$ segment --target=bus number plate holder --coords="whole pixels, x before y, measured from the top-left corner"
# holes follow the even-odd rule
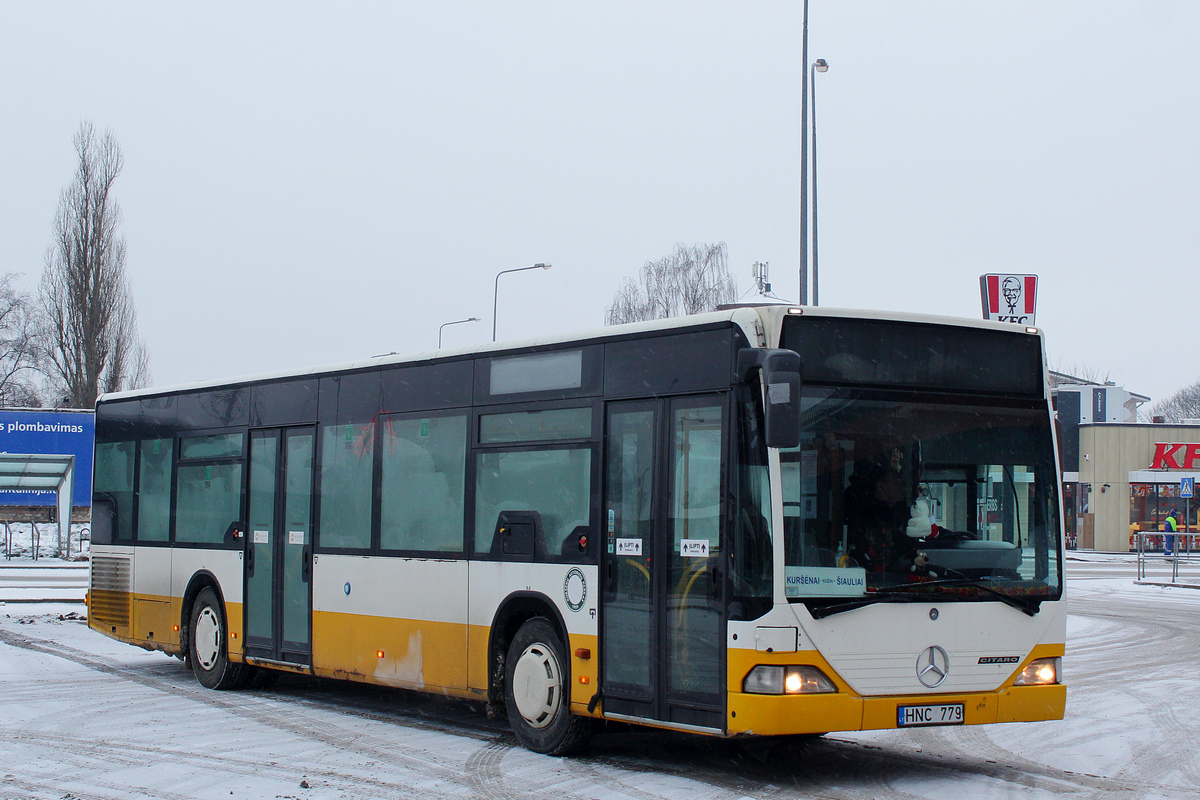
[[[964,704],[910,705],[898,706],[897,712],[898,727],[949,725],[959,725],[964,724]]]

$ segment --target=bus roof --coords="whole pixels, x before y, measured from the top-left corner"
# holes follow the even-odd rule
[[[392,353],[351,361],[165,386],[136,389],[101,395],[97,403],[226,387],[230,387],[330,374],[347,373],[385,366],[454,360],[486,353],[500,353],[575,342],[588,343],[628,337],[637,334],[719,324],[725,322],[753,328],[755,322],[770,319],[774,322],[789,314],[843,317],[957,326],[1040,334],[1040,330],[995,321],[886,311],[771,304],[730,306],[722,310],[686,316],[615,325],[606,327],[505,342],[492,342],[461,348],[424,351],[406,354]]]

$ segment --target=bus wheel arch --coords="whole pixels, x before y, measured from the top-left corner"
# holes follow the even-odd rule
[[[223,593],[215,576],[207,570],[202,570],[195,573],[191,578],[183,595],[180,613],[179,632],[179,654],[189,668],[191,667],[190,653],[191,629],[191,618],[194,605],[199,594],[204,588],[211,588],[221,605],[223,610],[225,605]]]
[[[510,594],[499,604],[491,623],[488,650],[488,716],[503,715],[505,700],[505,666],[510,643],[524,623],[536,617],[544,618],[555,628],[558,636],[565,646],[569,641],[564,620],[556,605],[544,594],[528,591],[518,591]]]
[[[565,755],[582,749],[590,739],[592,720],[573,714],[570,708],[571,681],[569,656],[565,637],[555,622],[543,615],[526,618],[509,642],[504,665],[503,686],[506,712],[514,733],[523,746],[533,751],[553,755]]]
[[[186,621],[186,626],[181,626],[181,647],[186,654],[186,661],[201,684],[210,689],[232,689],[241,687],[250,676],[250,670],[245,664],[231,662],[228,657],[228,623],[225,603],[215,579],[212,575],[196,574],[185,593],[182,618]]]
[[[489,707],[504,704],[504,665],[510,642],[524,623],[533,617],[543,617],[556,627],[559,635],[565,643],[567,639],[565,622],[553,602],[542,593],[528,591],[511,592],[498,606],[490,627],[488,651],[488,670],[489,678],[488,693]]]

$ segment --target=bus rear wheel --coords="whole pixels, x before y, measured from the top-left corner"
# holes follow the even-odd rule
[[[571,714],[569,706],[570,698],[569,666],[561,640],[554,626],[546,618],[536,617],[524,622],[509,645],[505,667],[505,702],[511,726],[521,744],[533,751],[553,755],[563,755],[583,749],[590,737],[591,720]]]
[[[193,603],[189,629],[189,658],[194,675],[201,684],[210,689],[231,689],[240,687],[248,676],[246,665],[233,663],[228,659],[226,623],[221,604],[212,588],[207,586],[198,595]]]

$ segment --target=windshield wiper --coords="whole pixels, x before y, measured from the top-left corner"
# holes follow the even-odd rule
[[[808,606],[810,614],[814,619],[819,619],[879,602],[889,601],[902,602],[921,602],[927,598],[907,592],[899,592],[884,590],[871,591],[864,595],[845,602],[815,607]]]
[[[944,592],[933,592],[915,591],[923,588],[934,587],[973,586],[1032,617],[1038,613],[1043,598],[1014,597],[982,583],[979,579],[965,578],[952,578],[886,586],[869,592],[865,595],[846,602],[825,606],[809,607],[809,612],[814,619],[819,619],[879,602],[921,602],[936,598],[957,598],[960,596]]]
[[[976,588],[1029,615],[1033,616],[1039,613],[1041,603],[1044,598],[1024,597],[1013,596],[983,583],[981,579],[963,577],[927,581],[883,587],[883,591],[894,592],[909,592],[918,597],[920,593],[911,591],[923,587],[941,587],[970,586]]]

